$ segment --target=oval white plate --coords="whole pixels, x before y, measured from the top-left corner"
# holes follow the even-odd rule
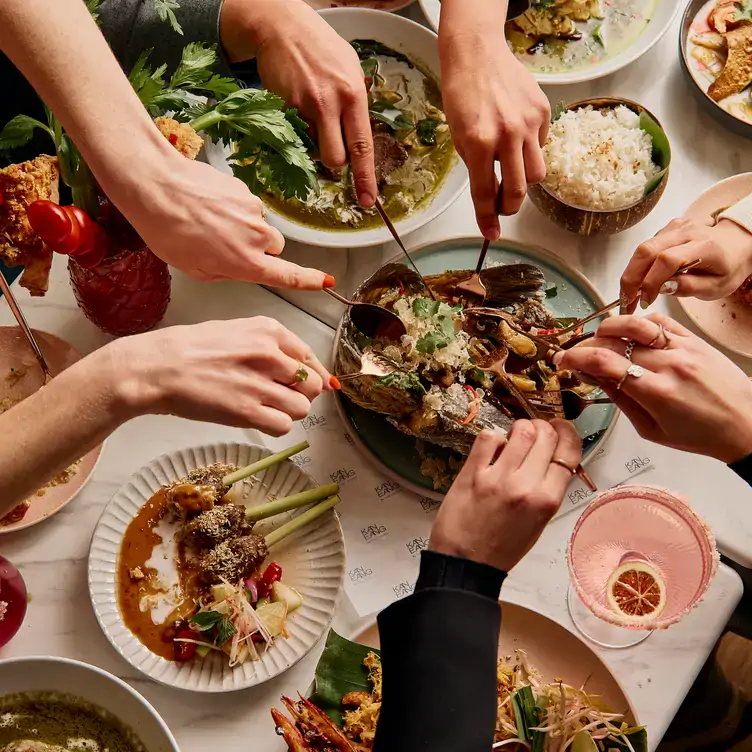
[[[284,672],[304,657],[327,630],[339,600],[345,568],[344,537],[334,510],[324,515],[311,525],[294,534],[274,548],[273,557],[283,568],[285,582],[301,592],[305,603],[286,623],[289,639],[277,639],[258,661],[250,661],[230,669],[225,657],[212,653],[206,658],[183,663],[169,661],[149,651],[124,624],[118,605],[117,565],[121,543],[128,525],[146,501],[164,485],[185,476],[190,470],[219,462],[245,466],[271,454],[267,448],[248,444],[221,443],[181,450],[159,457],[134,474],[128,483],[118,490],[107,505],[94,531],[89,558],[89,590],[95,614],[104,633],[125,660],[151,678],[166,685],[197,692],[228,692],[258,685]],[[288,460],[256,475],[261,481],[245,500],[248,505],[263,503],[268,492],[281,497],[317,486],[312,478]],[[276,527],[293,514],[273,518],[271,527]]]
[[[532,73],[538,83],[544,85],[555,85],[576,84],[601,78],[618,71],[645,55],[665,35],[683,3],[678,0],[657,0],[654,13],[644,32],[626,49],[619,54],[590,67],[582,68],[566,73]],[[440,0],[419,0],[421,9],[432,27],[438,31],[441,8]]]

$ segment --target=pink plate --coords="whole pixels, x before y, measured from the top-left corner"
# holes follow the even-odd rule
[[[546,682],[553,682],[559,679],[571,686],[579,687],[584,685],[588,692],[600,696],[604,704],[615,712],[624,713],[629,725],[639,725],[634,709],[624,690],[607,666],[588,644],[556,622],[541,614],[519,605],[502,602],[502,623],[499,652],[499,656],[512,656],[516,649],[524,650],[530,662],[541,674]],[[350,639],[370,647],[379,647],[378,625],[374,624]]]
[[[317,10],[340,7],[365,8],[388,11],[396,11],[404,8],[411,4],[415,0],[306,0],[308,5]]]
[[[9,405],[4,400],[20,401],[37,391],[43,384],[43,374],[32,351],[18,327],[0,327],[0,411]],[[27,528],[53,515],[71,501],[88,480],[92,473],[101,451],[101,445],[82,458],[75,473],[68,482],[44,489],[29,499],[30,505],[23,518],[15,523],[0,525],[0,534],[7,533]],[[58,374],[81,358],[81,354],[65,341],[49,333],[34,330],[35,337],[53,374]]]
[[[694,298],[677,298],[677,302],[695,325],[709,337],[725,348],[735,353],[752,358],[752,306],[746,305],[732,297],[714,301],[705,301]],[[688,209],[685,216],[710,224],[712,214],[721,208],[725,208],[743,199],[752,193],[752,173],[744,173],[721,181],[703,193]]]

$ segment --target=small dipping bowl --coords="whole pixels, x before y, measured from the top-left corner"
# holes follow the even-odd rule
[[[714,101],[700,85],[693,75],[691,69],[691,65],[687,52],[688,40],[690,29],[698,13],[707,4],[707,0],[691,0],[685,8],[680,25],[679,40],[679,59],[691,92],[697,101],[701,109],[731,131],[741,136],[752,138],[752,124],[747,123],[731,114]]]
[[[669,176],[668,169],[655,189],[635,202],[621,209],[599,210],[571,204],[564,201],[542,184],[528,186],[528,195],[533,204],[552,221],[564,229],[584,236],[616,234],[632,227],[644,219],[655,208],[664,192]],[[619,98],[592,98],[573,103],[567,106],[566,111],[574,111],[590,105],[595,109],[611,109],[623,104],[638,115],[644,111],[660,125],[659,120],[646,108],[630,100]]]

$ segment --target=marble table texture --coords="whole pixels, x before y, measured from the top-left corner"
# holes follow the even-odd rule
[[[184,752],[203,752],[207,747],[235,752],[280,752],[285,745],[276,737],[268,711],[281,695],[308,688],[322,643],[294,668],[261,687],[222,696],[204,696],[166,688],[149,681],[119,657],[98,628],[89,600],[86,579],[87,552],[93,527],[111,495],[130,475],[157,455],[188,445],[220,441],[254,441],[254,432],[149,415],[126,424],[109,438],[91,481],[70,505],[48,522],[0,539],[0,551],[21,569],[32,598],[25,623],[16,638],[0,652],[0,658],[44,654],[61,655],[93,663],[125,679],[149,699],[169,724]],[[619,274],[635,246],[684,209],[698,193],[725,176],[752,169],[750,143],[725,132],[697,110],[685,87],[676,57],[676,25],[652,53],[626,70],[601,82],[547,91],[553,102],[609,93],[630,97],[650,107],[663,120],[674,145],[674,162],[667,192],[654,214],[635,229],[611,239],[583,240],[555,228],[527,203],[518,217],[504,221],[504,235],[555,250],[590,276],[607,299],[617,296]],[[742,595],[741,580],[722,565],[704,601],[679,624],[632,649],[599,651],[631,697],[641,722],[648,725],[651,750],[657,745]],[[162,326],[261,314],[276,318],[306,340],[323,360],[329,360],[334,326],[341,312],[321,294],[285,294],[296,306],[259,287],[237,283],[199,284],[179,273],[173,273],[173,300]],[[719,463],[656,449],[656,470],[643,481],[683,491],[714,528],[722,549],[737,560],[752,565],[752,493]],[[534,608],[573,629],[566,607],[567,574],[563,551],[577,516],[569,514],[554,522],[504,585],[503,598]],[[57,334],[87,353],[109,340],[80,314],[69,287],[63,259],[56,258],[50,292],[44,300],[30,299],[21,292],[22,304],[31,325]],[[333,272],[346,292],[398,250],[394,245],[348,252],[305,248],[288,244],[287,257]],[[409,246],[476,233],[469,195],[465,195],[433,224],[409,237]],[[333,626],[344,635],[355,635],[365,623],[343,599]],[[0,325],[14,323],[7,308],[0,305]]]

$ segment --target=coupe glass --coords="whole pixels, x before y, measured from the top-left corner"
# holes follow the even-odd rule
[[[584,510],[575,527],[567,551],[571,583],[567,597],[570,614],[577,629],[592,642],[603,647],[616,648],[630,647],[646,639],[653,630],[665,628],[678,621],[702,599],[717,569],[719,557],[711,531],[684,500],[666,491],[651,487],[621,486],[601,494]],[[629,624],[623,615],[609,604],[606,588],[610,578],[623,564],[647,565],[657,571],[665,585],[665,607],[653,617],[648,616],[638,624]]]
[[[27,592],[23,579],[15,566],[4,557],[0,556],[0,648],[8,643],[18,631],[24,619],[27,607]]]

